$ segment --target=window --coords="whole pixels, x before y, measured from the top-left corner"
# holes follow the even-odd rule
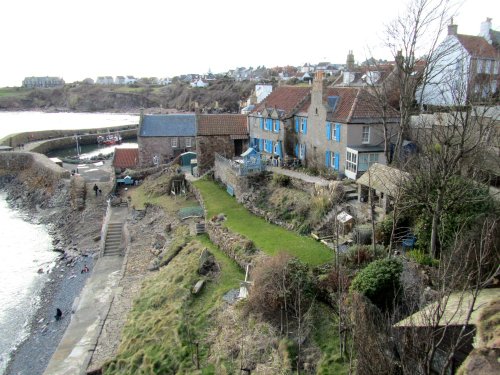
[[[365,153],[359,155],[359,161],[358,170],[360,171],[364,171],[368,170],[369,167],[375,163],[379,162],[378,161],[379,154],[375,153]]]
[[[299,157],[300,159],[304,159],[305,155],[305,144],[300,144],[299,147]]]
[[[491,65],[492,61],[490,60],[486,60],[485,65],[485,72],[486,74],[490,74],[491,72]]]
[[[274,120],[274,132],[279,132],[280,128],[280,120],[276,119],[278,120]]]
[[[185,142],[186,147],[192,147],[192,140],[191,138],[187,138],[186,137]]]
[[[271,118],[267,118],[265,124],[265,130],[271,131],[273,127],[273,120]]]
[[[174,148],[178,147],[178,139],[177,137],[173,137],[171,140],[171,146]]]
[[[307,132],[307,118],[303,118],[301,119],[300,132],[306,134]]]
[[[362,142],[363,144],[370,143],[370,127],[368,126],[363,126],[362,131]]]
[[[333,152],[331,152],[331,160],[330,164],[335,170],[336,162],[336,155],[338,155],[337,153]]]
[[[337,126],[333,126],[332,129],[332,140],[336,140],[338,135],[337,134],[338,129],[337,129],[338,127]]]
[[[483,60],[477,59],[477,73],[482,73],[483,69]]]
[[[357,154],[349,152],[347,152],[346,163],[346,169],[351,172],[355,173],[357,172],[356,170]]]
[[[500,74],[500,63],[499,61],[495,61],[493,74]]]

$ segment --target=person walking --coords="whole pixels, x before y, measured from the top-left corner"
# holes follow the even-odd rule
[[[60,320],[62,317],[62,311],[58,308],[57,307],[56,312],[55,319],[58,320]]]
[[[93,191],[94,189],[95,193],[95,194],[97,198],[99,188],[98,188],[97,184],[94,184]]]

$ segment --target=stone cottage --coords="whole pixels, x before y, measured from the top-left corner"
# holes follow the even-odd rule
[[[242,154],[248,147],[248,137],[247,116],[239,114],[217,114],[215,115],[197,115],[197,121],[196,144],[197,160],[199,173],[202,174],[214,165],[215,152],[229,159]]]
[[[194,151],[195,147],[196,125],[196,114],[168,114],[166,115],[141,115],[138,132],[139,162],[139,167],[146,167],[169,162],[182,153],[188,151]]]

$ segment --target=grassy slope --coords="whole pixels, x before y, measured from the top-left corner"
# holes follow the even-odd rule
[[[4,88],[0,88],[0,97],[22,97],[27,95],[30,91],[30,89],[20,88],[16,87],[14,88],[6,87],[2,87]]]
[[[208,374],[213,373],[212,367],[205,364],[208,349],[202,339],[211,327],[210,318],[212,311],[222,303],[221,297],[229,290],[237,287],[244,276],[236,264],[214,247],[206,237],[202,237],[198,240],[191,241],[171,263],[145,282],[139,298],[135,302],[124,329],[118,357],[107,365],[105,374],[148,374],[165,373],[194,374],[199,373]],[[218,279],[208,282],[200,294],[193,296],[189,290],[200,277],[197,272],[200,253],[204,247],[208,247],[219,263],[221,270]],[[204,371],[196,372],[195,359],[195,341],[199,341],[200,364]]]
[[[250,213],[232,197],[231,197],[222,189],[213,182],[202,180],[195,182],[195,186],[199,189],[203,196],[209,217],[223,212],[227,217],[225,224],[230,229],[247,237],[253,241],[259,249],[271,255],[276,254],[281,251],[285,251],[305,262],[312,265],[322,264],[332,260],[332,252],[327,247],[311,238],[298,235],[288,231],[278,226],[270,224],[263,219],[256,216]]]

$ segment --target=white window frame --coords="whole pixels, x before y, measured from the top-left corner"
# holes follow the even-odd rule
[[[191,147],[192,147],[192,139],[189,137],[188,136],[185,140],[185,144],[186,148]]]
[[[273,146],[273,153],[276,155],[278,155],[278,144],[280,143],[276,142],[275,142]]]
[[[275,120],[277,119],[273,120],[273,130],[274,132],[278,132],[279,130],[277,128],[277,122],[280,120]]]
[[[305,150],[305,144],[299,144],[299,159],[304,159],[305,155],[304,148]]]
[[[300,126],[300,133],[304,133],[305,126],[306,122],[306,118],[304,117],[299,118],[301,119]]]
[[[358,154],[347,151],[346,160],[346,170],[347,170],[353,173],[357,173],[357,155]]]
[[[337,127],[335,123],[331,123],[331,139],[332,141],[336,141],[337,137]]]
[[[331,157],[330,164],[331,168],[335,169],[335,157],[336,153],[335,152],[331,152]],[[340,167],[340,162],[339,165]]]
[[[177,148],[178,146],[178,138],[176,137],[172,137],[171,140],[171,144],[172,148]]]
[[[370,132],[371,134],[370,126],[363,126],[362,129],[362,144],[369,144],[370,142]],[[365,130],[368,129],[368,130],[365,134]],[[366,134],[366,139],[365,137]]]

